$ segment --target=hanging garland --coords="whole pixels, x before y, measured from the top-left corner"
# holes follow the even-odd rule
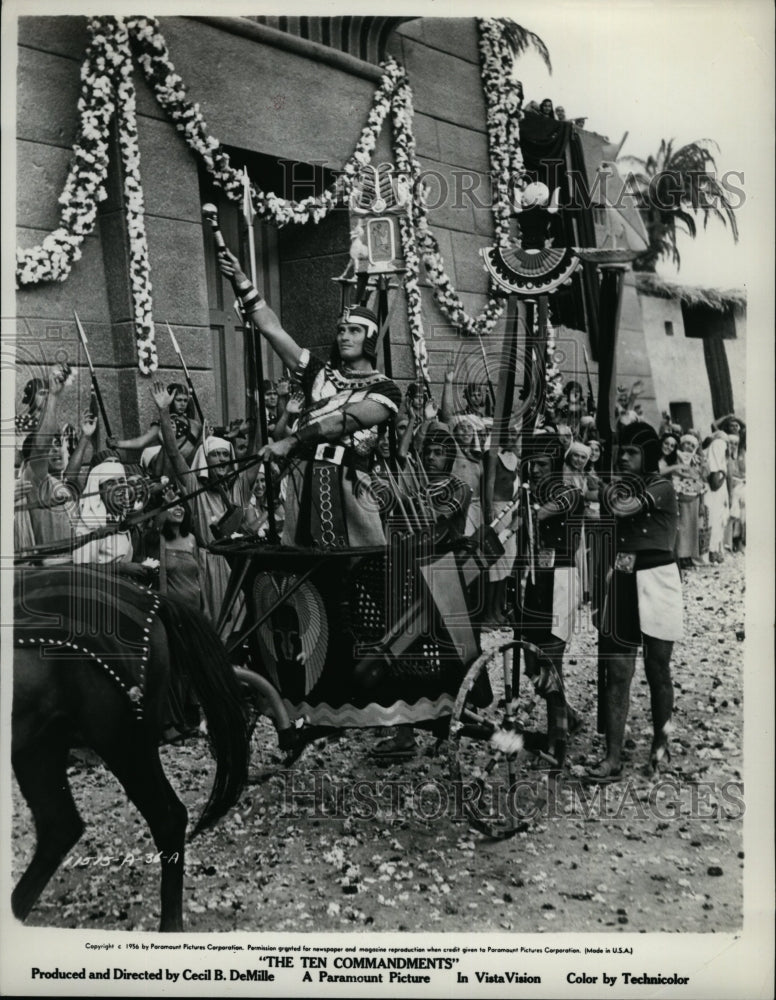
[[[18,249],[16,277],[18,286],[34,285],[43,281],[63,281],[69,274],[73,263],[81,258],[81,245],[85,236],[92,232],[96,218],[97,204],[107,197],[105,185],[108,167],[108,137],[115,106],[115,92],[112,67],[106,59],[106,51],[110,48],[107,37],[116,27],[112,20],[105,26],[106,34],[101,34],[93,20],[89,22],[90,39],[81,69],[81,90],[78,101],[79,125],[73,149],[74,159],[58,202],[63,206],[59,227],[46,236],[40,245],[27,249]]]
[[[156,18],[136,16],[123,18],[108,16],[89,19],[90,40],[81,72],[82,86],[78,104],[80,124],[73,150],[74,158],[60,201],[63,206],[59,227],[37,247],[17,251],[17,285],[26,287],[43,281],[64,280],[81,254],[81,243],[94,228],[98,204],[107,197],[108,133],[114,110],[118,107],[119,140],[124,170],[124,186],[130,247],[130,272],[140,371],[149,375],[157,366],[152,315],[151,288],[137,137],[136,104],[132,72],[133,53],[157,100],[226,195],[235,202],[242,201],[242,175],[231,166],[227,152],[209,132],[198,104],[190,102],[183,80],[177,75]],[[286,200],[251,183],[251,197],[257,216],[276,226],[321,221],[350,194],[361,167],[369,164],[386,117],[393,113],[394,153],[399,173],[409,178],[414,195],[408,224],[402,226],[402,244],[408,267],[406,281],[409,316],[419,375],[428,375],[422,326],[418,260],[423,259],[436,302],[452,324],[466,333],[480,336],[489,332],[503,313],[505,299],[491,295],[482,312],[476,318],[468,315],[445,270],[438,242],[430,228],[427,208],[422,197],[422,169],[414,149],[412,91],[405,70],[391,57],[382,65],[383,73],[365,125],[354,150],[334,184],[319,195],[298,201]],[[519,144],[520,100],[510,75],[512,58],[498,19],[479,19],[483,82],[488,108],[488,135],[493,178],[493,216],[499,244],[509,239],[510,185],[525,183]]]
[[[563,375],[557,363],[556,350],[555,330],[552,324],[550,310],[548,304],[546,325],[545,364],[545,382],[543,396],[545,421],[551,424],[556,424],[558,420],[561,404],[563,400]],[[538,335],[538,323],[536,316],[538,310],[533,310],[537,327],[535,334]]]
[[[144,217],[144,201],[140,170],[140,159],[136,113],[136,97],[132,73],[132,59],[127,28],[123,26],[117,37],[123,55],[119,65],[118,102],[118,134],[124,172],[124,188],[130,255],[130,281],[134,312],[138,363],[141,372],[148,376],[158,368],[158,361],[152,312],[150,269]]]
[[[503,24],[499,19],[483,18],[478,20],[480,35],[479,43],[483,88],[487,105],[486,116],[493,196],[492,210],[497,243],[503,249],[510,245],[510,221],[515,192],[526,186],[526,174],[520,142],[519,122],[522,115],[523,85],[511,77],[515,54],[505,40]]]

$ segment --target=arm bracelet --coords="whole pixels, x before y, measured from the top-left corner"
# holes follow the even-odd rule
[[[240,293],[242,305],[245,312],[249,312],[256,308],[260,307],[264,302],[264,300],[258,291],[251,284],[250,288]]]
[[[299,359],[295,368],[293,374],[297,379],[301,379],[309,364],[311,355],[309,349],[303,348],[300,353]]]

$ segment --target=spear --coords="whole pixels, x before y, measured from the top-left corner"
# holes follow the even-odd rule
[[[478,334],[477,336],[482,356],[491,403],[491,407],[495,410],[496,402],[496,392],[491,378],[485,349],[482,336]]]
[[[279,538],[275,516],[272,467],[270,460],[266,459],[264,464],[266,489],[266,499],[269,522],[269,538],[272,543],[277,543]],[[268,432],[263,391],[263,376],[261,370],[261,350],[254,352],[256,363],[256,373],[258,377],[258,425],[260,429],[262,444],[268,444]],[[216,205],[208,203],[202,206],[202,214],[210,224],[218,252],[227,249],[220,229]],[[255,285],[256,266],[252,224],[249,224],[249,238],[250,264],[252,279]],[[249,189],[247,185],[247,173],[243,174],[244,193],[243,210],[251,216],[251,223],[253,211],[249,196]],[[245,315],[246,328],[254,334],[254,326]]]
[[[587,407],[588,414],[593,413],[595,409],[595,398],[591,379],[588,356],[586,347],[583,344],[584,360],[588,390]]]
[[[269,435],[265,399],[262,351],[253,322],[248,322],[249,337],[247,347],[249,389],[252,410],[258,409],[258,421],[261,433],[261,440],[264,445],[269,444]],[[255,242],[253,224],[255,217],[247,168],[243,168],[242,177],[243,194],[242,209],[248,237],[249,261],[252,284],[257,288],[257,272]],[[271,542],[277,543],[279,539],[276,522],[271,461],[267,460],[265,464],[266,499],[269,527],[268,533]]]
[[[197,412],[201,423],[204,425],[204,418],[202,409],[192,380],[187,366],[175,336],[168,322],[166,324],[172,344],[180,362]]]
[[[527,522],[529,561],[529,570],[531,583],[535,585],[535,555],[534,532],[534,521],[531,503],[531,494],[530,487],[527,483],[522,487],[526,492],[526,501],[525,506]]]
[[[107,437],[112,437],[112,433],[103,398],[99,386],[96,374],[87,345],[88,343],[86,335],[77,313],[73,313],[79,336],[83,347],[90,373],[92,389],[96,398],[102,419],[105,432]]]
[[[258,405],[263,445],[268,443],[268,432],[264,399],[264,379],[261,347],[254,337],[249,337],[247,343],[248,389],[252,410]],[[242,175],[243,196],[242,201],[242,212],[247,231],[251,280],[254,286],[258,288],[254,229],[253,225],[255,218],[247,169],[243,168]]]

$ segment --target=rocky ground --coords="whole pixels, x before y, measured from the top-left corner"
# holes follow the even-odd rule
[[[686,639],[675,648],[676,728],[671,762],[657,780],[640,775],[650,743],[648,692],[641,665],[634,680],[625,781],[596,790],[577,780],[602,751],[595,733],[595,640],[590,629],[581,629],[567,653],[569,699],[587,720],[571,749],[565,781],[548,794],[546,771],[525,772],[547,802],[527,830],[505,841],[488,839],[455,816],[446,754],[435,754],[432,736],[420,734],[420,754],[412,761],[380,768],[367,757],[376,735],[366,731],[308,748],[293,772],[247,789],[237,810],[189,846],[184,904],[186,925],[190,931],[272,930],[551,931],[730,931],[742,925],[742,762],[743,556],[735,555],[719,566],[690,571],[685,580]],[[50,884],[27,923],[43,926],[154,930],[158,922],[158,869],[147,828],[112,777],[101,766],[71,768],[72,789],[88,829]],[[208,793],[211,767],[202,738],[163,748],[164,767],[192,816],[197,815]],[[14,784],[15,832],[12,863],[17,877],[33,848],[34,836],[28,812]],[[263,725],[254,740],[253,766],[268,764],[275,753],[273,736]],[[352,799],[358,781],[374,782],[372,816],[360,817],[369,807]],[[304,796],[317,780],[321,797],[317,811]]]

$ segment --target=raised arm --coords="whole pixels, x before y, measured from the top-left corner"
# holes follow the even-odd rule
[[[77,445],[70,458],[64,473],[64,477],[67,482],[80,487],[80,474],[84,461],[87,449],[91,447],[93,437],[97,429],[98,420],[89,409],[83,413],[81,424],[81,433]]]
[[[160,437],[157,427],[150,427],[146,432],[134,438],[128,439],[124,439],[108,438],[107,443],[109,447],[125,450],[140,450],[155,444],[159,443]]]
[[[303,392],[297,392],[289,396],[284,409],[275,426],[275,430],[273,436],[275,440],[280,440],[291,435],[289,424],[293,423],[295,419],[304,408],[305,399]]]
[[[189,468],[178,447],[171,421],[169,407],[173,397],[162,381],[155,381],[151,388],[151,393],[159,411],[161,432],[164,450],[170,462],[174,474],[184,492],[189,492],[197,488],[196,476]]]
[[[455,370],[455,362],[452,352],[448,359],[447,368],[444,378],[444,383],[440,407],[440,418],[443,423],[449,424],[454,415],[453,389],[453,385]]]
[[[221,272],[230,280],[235,291],[242,303],[245,311],[254,325],[280,358],[285,366],[292,371],[296,369],[302,355],[302,350],[289,334],[283,329],[277,316],[258,292],[242,270],[236,257],[229,251],[225,249],[219,253],[218,259]]]
[[[51,369],[49,373],[49,390],[39,427],[35,431],[28,464],[31,477],[34,482],[39,483],[44,480],[48,472],[49,453],[51,448],[53,438],[57,431],[59,422],[59,405],[61,396],[67,377],[67,371],[62,365]]]

